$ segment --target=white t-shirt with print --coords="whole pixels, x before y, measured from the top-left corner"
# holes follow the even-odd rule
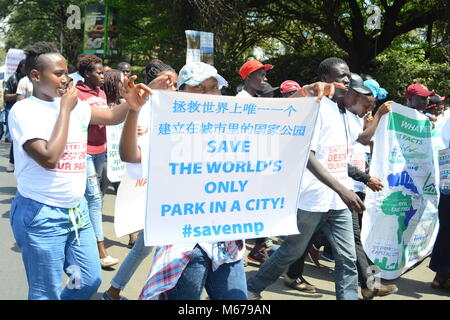
[[[352,184],[348,175],[348,149],[357,138],[353,136],[348,127],[348,112],[342,114],[337,105],[337,104],[327,98],[322,98],[319,112],[311,143],[311,150],[315,152],[315,157],[327,171],[336,179],[347,188],[351,189]],[[335,192],[317,179],[309,170],[305,170],[298,200],[298,208],[304,210],[314,212],[326,212],[330,210],[341,210],[347,208],[345,204]]]
[[[43,168],[28,155],[23,148],[24,143],[33,139],[49,140],[59,114],[61,98],[57,98],[52,102],[43,101],[33,96],[16,103],[9,116],[9,127],[13,138],[15,165],[15,174],[17,181],[17,187],[20,194],[25,197],[50,206],[65,208],[76,207],[85,193],[86,177],[87,131],[91,115],[91,109],[88,104],[79,100],[77,105],[71,113],[70,117],[68,137],[64,153],[56,168],[51,170]]]
[[[351,156],[350,163],[358,169],[364,173],[366,169],[366,154],[368,150],[370,152],[370,146],[365,146],[355,140],[352,145]],[[358,137],[363,132],[364,120],[357,115],[347,111],[349,122],[349,128],[352,133],[352,137]],[[352,190],[355,192],[365,192],[366,187],[365,184],[352,179],[353,185]]]

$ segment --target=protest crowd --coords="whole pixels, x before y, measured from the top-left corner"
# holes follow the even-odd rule
[[[236,90],[236,98],[280,99],[313,98],[319,108],[300,186],[296,216],[298,234],[273,234],[269,237],[211,242],[165,244],[161,246],[145,246],[145,229],[130,234],[127,239],[130,250],[126,257],[110,256],[105,246],[102,224],[103,198],[108,186],[120,191],[121,182],[109,181],[107,174],[107,126],[123,124],[119,151],[129,179],[149,178],[149,137],[153,128],[150,120],[152,96],[157,92],[172,92],[176,94],[220,95],[228,83],[213,66],[202,62],[187,63],[177,72],[175,67],[155,58],[147,63],[144,82],[138,83],[129,63],[123,61],[114,69],[103,64],[102,58],[91,54],[80,54],[68,73],[68,63],[52,42],[36,42],[25,49],[26,58],[20,62],[15,73],[5,81],[3,90],[4,118],[0,126],[0,137],[10,144],[8,171],[17,179],[17,191],[10,208],[10,221],[14,236],[21,253],[29,288],[28,295],[29,300],[90,300],[102,282],[102,270],[114,266],[118,268],[108,290],[102,293],[104,300],[125,300],[121,293],[142,263],[148,264],[148,275],[138,298],[144,300],[200,300],[205,290],[210,300],[258,300],[264,298],[264,291],[281,277],[286,286],[304,293],[316,293],[316,286],[308,280],[303,267],[307,258],[320,268],[320,259],[334,262],[335,292],[337,300],[371,299],[397,293],[397,285],[371,283],[372,270],[379,265],[370,259],[363,245],[362,233],[365,211],[371,204],[366,201],[366,194],[380,192],[386,187],[384,178],[372,175],[371,160],[375,147],[384,141],[375,139],[377,129],[392,112],[393,104],[382,84],[368,75],[352,73],[346,61],[336,57],[328,57],[317,66],[317,83],[300,85],[303,79],[287,79],[279,84],[270,84],[270,70],[277,67],[257,60],[243,61],[239,73],[243,83]],[[439,128],[438,138],[444,150],[450,148],[450,92],[436,92],[419,83],[412,83],[404,89],[408,109],[434,130]],[[443,292],[450,290],[450,196],[448,173],[441,175],[438,212],[439,228],[431,256],[430,268],[436,273],[429,285]],[[332,148],[344,146],[340,170],[331,170],[328,164]],[[68,276],[79,275],[79,285],[62,287],[61,277],[64,273]],[[247,263],[259,265],[259,271],[249,277],[246,273]],[[252,244],[252,249],[246,255],[246,242]],[[78,271],[68,266],[78,266]]]

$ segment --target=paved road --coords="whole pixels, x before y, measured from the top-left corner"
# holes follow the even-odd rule
[[[0,284],[0,300],[17,300],[26,299],[28,287],[20,253],[15,243],[9,222],[9,211],[11,200],[15,194],[16,184],[13,174],[6,173],[7,157],[10,146],[2,141],[0,145]],[[306,299],[319,300],[335,300],[333,264],[322,260],[323,267],[317,268],[310,262],[306,263],[304,274],[306,278],[318,288],[316,294],[307,294],[299,292],[284,286],[281,278],[266,291],[262,293],[263,299],[278,300],[302,300]],[[421,264],[398,279],[393,281],[383,281],[387,284],[395,284],[400,288],[396,294],[376,299],[391,300],[419,299],[424,300],[450,300],[450,293],[432,289],[429,284],[435,274],[428,268],[429,258],[426,258]],[[105,205],[103,214],[105,241],[109,254],[122,260],[126,257],[129,250],[126,246],[128,242],[128,237],[117,238],[114,233],[113,223],[114,219],[114,206],[115,196],[109,191],[104,200]],[[137,299],[149,269],[150,259],[148,257],[139,268],[123,293],[128,299]],[[96,295],[92,297],[96,300],[101,299],[101,294],[109,287],[109,283],[118,268],[103,272],[103,281]],[[249,265],[246,269],[248,277],[257,271],[257,266]]]

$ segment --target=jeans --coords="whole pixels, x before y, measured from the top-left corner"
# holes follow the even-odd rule
[[[288,235],[280,247],[268,260],[261,265],[258,272],[247,280],[247,285],[250,292],[259,293],[277,280],[280,275],[286,270],[288,266],[302,256],[307,248],[310,241],[316,230],[321,229],[331,244],[336,263],[335,270],[335,278],[336,298],[339,300],[357,300],[358,296],[358,277],[356,265],[356,257],[353,233],[351,212],[347,209],[341,210],[331,210],[327,212],[311,212],[298,209],[297,215],[297,223],[300,234]]]
[[[5,113],[5,118],[6,122],[5,123],[6,127],[5,134],[5,139],[10,139],[11,137],[9,130],[8,119],[9,114],[10,110],[11,109],[4,109]]]
[[[9,161],[12,164],[14,164],[14,154],[13,147],[13,143],[11,143],[10,146]]]
[[[444,275],[450,278],[450,209],[450,195],[441,193],[440,198],[438,210],[439,210],[439,228],[436,240],[433,249],[430,262],[430,269],[442,275]]]
[[[247,290],[245,273],[242,259],[232,263],[222,264],[216,271],[212,272],[212,264],[210,259],[206,253],[197,245],[194,249],[190,261],[183,272],[175,287],[166,292],[168,300],[200,300],[203,288],[205,288],[211,300],[247,300]]]
[[[102,212],[103,202],[102,193],[100,189],[100,183],[99,178],[101,177],[103,169],[105,164],[106,152],[99,154],[93,155],[87,154],[87,183],[86,188],[85,197],[88,203],[90,219],[98,242],[104,241],[104,236],[102,226]]]
[[[97,246],[95,240],[94,233],[87,217],[88,211],[86,202],[83,198],[78,208],[82,213],[84,218],[79,219],[86,224],[78,229],[79,245],[76,237],[76,233],[69,216],[69,209],[48,206],[24,197],[17,193],[12,203],[10,214],[10,221],[17,244],[21,251],[29,287],[28,300],[88,300],[97,290],[101,283],[101,270]],[[63,291],[61,282],[63,271],[69,276],[69,282]]]
[[[111,281],[111,286],[119,290],[123,290],[143,260],[148,257],[153,247],[145,247],[144,242],[143,232],[140,232],[135,243],[133,247],[121,265],[118,271],[114,277]]]

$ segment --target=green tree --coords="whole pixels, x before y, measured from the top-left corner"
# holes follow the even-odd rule
[[[450,3],[446,0],[393,0],[389,1],[385,0],[368,1],[364,0],[266,0],[227,1],[232,8],[227,14],[220,10],[225,0],[208,1],[204,0],[190,0],[202,11],[214,16],[210,20],[216,20],[225,15],[227,19],[232,19],[233,15],[237,20],[243,15],[247,16],[246,26],[248,34],[253,34],[257,37],[270,35],[288,42],[289,38],[298,39],[306,38],[304,33],[322,33],[326,35],[341,49],[346,52],[348,61],[352,69],[357,72],[361,71],[364,66],[389,47],[396,37],[421,27],[425,27],[436,22],[441,22],[448,25],[450,14]],[[380,29],[372,30],[367,26],[368,21],[377,16],[376,11],[370,11],[369,7],[375,5],[380,15]],[[250,31],[253,29],[267,31],[262,33]],[[300,27],[296,28],[296,22],[300,22]]]

